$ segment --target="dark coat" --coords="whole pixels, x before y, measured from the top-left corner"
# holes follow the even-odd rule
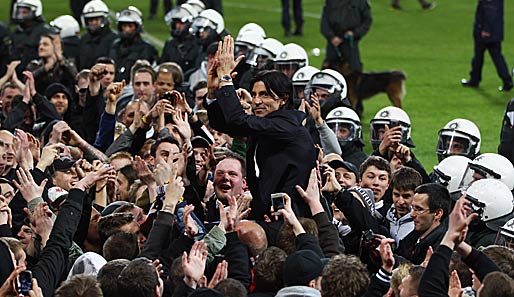
[[[504,0],[478,0],[475,16],[473,35],[476,40],[480,42],[502,42],[504,35]],[[490,37],[486,38],[481,38],[481,32],[484,31],[490,33]]]
[[[22,73],[30,62],[35,59],[38,59],[38,49],[41,36],[48,34],[52,34],[52,31],[50,27],[44,24],[44,21],[34,21],[34,23],[31,27],[23,28],[21,25],[16,28],[12,35],[11,60],[21,60],[21,64],[17,67],[16,71],[19,78],[23,77]]]
[[[117,34],[108,27],[103,27],[105,28],[100,29],[97,34],[93,34],[86,32],[82,37],[80,41],[80,52],[76,62],[76,64],[79,70],[91,68],[99,57],[105,57],[109,56],[110,50],[112,45],[114,41],[117,37]]]
[[[116,66],[115,81],[119,82],[120,81],[125,80],[127,84],[130,82],[130,70],[137,60],[143,59],[152,64],[157,60],[158,56],[157,49],[152,45],[144,40],[140,37],[136,37],[129,41],[119,38],[114,41],[109,56],[115,60]]]
[[[187,36],[185,39],[171,38],[167,40],[162,51],[162,55],[159,61],[159,64],[166,62],[174,62],[180,65],[184,73],[188,71],[199,67],[201,61],[198,60],[199,54],[201,50],[200,46],[195,40],[192,36]]]
[[[420,231],[414,230],[410,233],[403,239],[400,241],[399,246],[396,252],[398,255],[403,257],[407,259],[416,265],[421,264],[425,259],[427,250],[430,246],[434,251],[438,247],[442,240],[447,229],[446,222],[442,222],[440,225],[431,232],[424,238],[420,240]]]
[[[271,205],[270,194],[283,192],[288,194],[292,199],[292,207],[297,216],[311,217],[309,208],[295,189],[295,185],[299,185],[304,189],[307,185],[311,170],[315,165],[317,154],[310,134],[302,124],[305,114],[295,110],[281,110],[275,111],[262,118],[246,114],[241,107],[233,86],[225,86],[216,92],[217,99],[207,107],[210,125],[216,130],[236,136],[248,136],[246,163],[247,169],[247,182],[253,197],[251,205],[252,210],[251,217],[257,219],[263,219],[263,215],[269,213]],[[256,171],[256,164],[259,170],[259,175]]]

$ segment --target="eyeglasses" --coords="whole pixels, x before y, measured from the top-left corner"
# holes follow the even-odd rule
[[[414,206],[412,209],[412,210],[416,215],[420,215],[426,212],[426,211],[430,211],[430,209],[429,208],[425,209],[417,206]]]

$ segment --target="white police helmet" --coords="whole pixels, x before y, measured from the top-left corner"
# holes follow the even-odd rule
[[[72,15],[62,15],[50,22],[50,26],[53,27],[56,32],[60,35],[61,39],[64,38],[75,36],[79,36],[80,34],[80,28],[79,24]]]
[[[241,32],[237,37],[234,42],[235,48],[235,52],[242,51],[247,52],[245,51],[252,50],[264,41],[264,39],[259,32],[250,30],[246,30],[248,31]]]
[[[338,72],[334,70],[330,69],[325,69],[313,75],[305,88],[305,95],[308,100],[311,94],[315,92],[316,89],[322,89],[328,92],[331,96],[335,95],[339,96],[341,101],[345,99],[347,95],[347,86],[346,81],[342,75]]]
[[[290,43],[283,46],[282,50],[279,55],[275,57],[273,61],[277,70],[288,70],[293,71],[291,75],[299,69],[309,64],[308,61],[308,56],[306,51],[299,45],[294,43]]]
[[[223,16],[220,13],[213,9],[208,9],[202,11],[193,21],[191,28],[193,34],[197,34],[198,32],[202,32],[208,29],[215,31],[218,35],[222,33],[225,28]]]
[[[461,192],[459,186],[461,182],[468,167],[468,163],[472,161],[470,158],[463,156],[458,155],[454,155],[446,158],[434,167],[434,174],[435,178],[434,182],[438,183],[446,187],[453,199],[459,199]],[[471,182],[469,180],[467,183]]]
[[[495,242],[495,245],[504,245],[510,248],[514,248],[514,218],[513,218],[509,220],[508,220],[504,225],[500,227],[497,238]]]
[[[454,119],[447,123],[444,128],[439,131],[438,136],[438,141],[436,150],[439,160],[441,160],[451,155],[462,155],[470,158],[474,158],[479,154],[481,141],[481,136],[478,127],[472,122],[466,119]]]
[[[193,20],[198,14],[197,10],[189,4],[185,3],[181,5],[176,7],[171,10],[166,14],[164,19],[166,24],[171,26],[173,21],[177,20],[183,23],[192,23]]]
[[[407,113],[403,110],[397,107],[392,106],[388,106],[378,111],[374,117],[370,122],[370,139],[373,146],[375,148],[379,146],[382,140],[381,138],[384,130],[384,126],[387,125],[391,128],[391,124],[395,125],[399,124],[402,128],[402,136],[400,142],[405,145],[411,147],[415,147],[415,146],[411,138],[411,122],[409,117]]]
[[[333,130],[337,137],[339,142],[341,145],[358,140],[362,140],[362,126],[359,117],[355,111],[350,108],[346,107],[337,107],[329,112],[326,118],[326,122],[329,127]]]
[[[308,65],[301,68],[295,72],[292,78],[292,82],[293,86],[306,86],[314,74],[315,74],[321,71],[317,68],[313,66]]]
[[[255,23],[248,23],[241,27],[240,29],[237,36],[239,36],[243,33],[247,31],[252,31],[256,32],[264,39],[266,38],[266,34],[263,28],[259,25]]]
[[[99,28],[88,28],[87,23],[87,19],[92,18],[102,18],[102,24],[98,27],[101,28],[108,24],[109,20],[108,18],[109,14],[109,9],[107,5],[103,1],[99,0],[94,0],[85,4],[85,5],[82,11],[81,17],[81,21],[82,27],[87,29],[91,32]]]
[[[473,211],[478,213],[481,220],[490,228],[496,231],[505,221],[498,225],[498,220],[495,224],[490,221],[501,219],[500,218],[509,216],[512,212],[513,208],[513,197],[510,189],[505,184],[498,180],[492,179],[484,179],[474,182],[466,191],[466,198],[472,202],[472,207]]]
[[[13,10],[12,18],[16,23],[20,23],[29,20],[34,20],[37,18],[42,16],[43,11],[42,6],[42,2],[39,0],[19,0],[14,3]],[[27,9],[29,10],[28,14],[22,13],[20,9]]]
[[[251,52],[246,59],[246,63],[250,64],[250,65],[259,69],[264,69],[264,67],[268,61],[274,59],[280,52],[282,50],[283,44],[279,41],[273,38],[266,38],[262,43],[253,50]]]
[[[478,180],[485,179],[495,179],[504,183],[510,190],[514,190],[514,167],[508,159],[501,155],[494,153],[485,153],[475,158],[473,161],[469,162],[464,176],[459,186],[461,190],[465,190],[472,184]]]
[[[134,23],[139,26],[143,26],[143,16],[142,12],[136,7],[134,6],[130,6],[120,11],[117,15],[117,20],[118,24],[121,23]]]
[[[198,14],[204,10],[206,8],[204,3],[200,0],[188,0],[186,3],[192,6],[197,11],[197,15]]]

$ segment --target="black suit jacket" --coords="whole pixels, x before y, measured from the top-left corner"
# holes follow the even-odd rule
[[[246,161],[247,173],[247,182],[253,197],[251,205],[252,211],[250,215],[252,219],[262,220],[264,214],[269,213],[271,205],[270,194],[282,192],[287,193],[292,199],[292,207],[297,216],[311,217],[309,208],[295,189],[295,184],[305,188],[308,182],[310,171],[315,165],[317,154],[311,137],[307,129],[301,124],[306,114],[295,110],[277,110],[262,118],[247,114],[243,111],[233,86],[225,86],[216,92],[216,100],[207,107],[210,125],[218,131],[236,136],[248,136]]]

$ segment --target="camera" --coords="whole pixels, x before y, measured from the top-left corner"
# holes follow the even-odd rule
[[[170,102],[174,107],[176,104],[176,98],[175,94],[174,94],[171,92],[166,92],[162,95],[162,99],[166,99],[166,100],[170,101]]]
[[[32,272],[29,270],[25,270],[20,273],[18,277],[17,286],[17,291],[25,296],[29,296],[29,291],[32,290]]]
[[[284,208],[285,204],[284,193],[274,193],[272,194],[271,195],[271,200],[274,212],[273,215],[279,215],[281,214],[277,211]]]
[[[392,129],[398,126],[402,126],[401,125],[400,121],[396,120],[390,120],[389,129]]]

